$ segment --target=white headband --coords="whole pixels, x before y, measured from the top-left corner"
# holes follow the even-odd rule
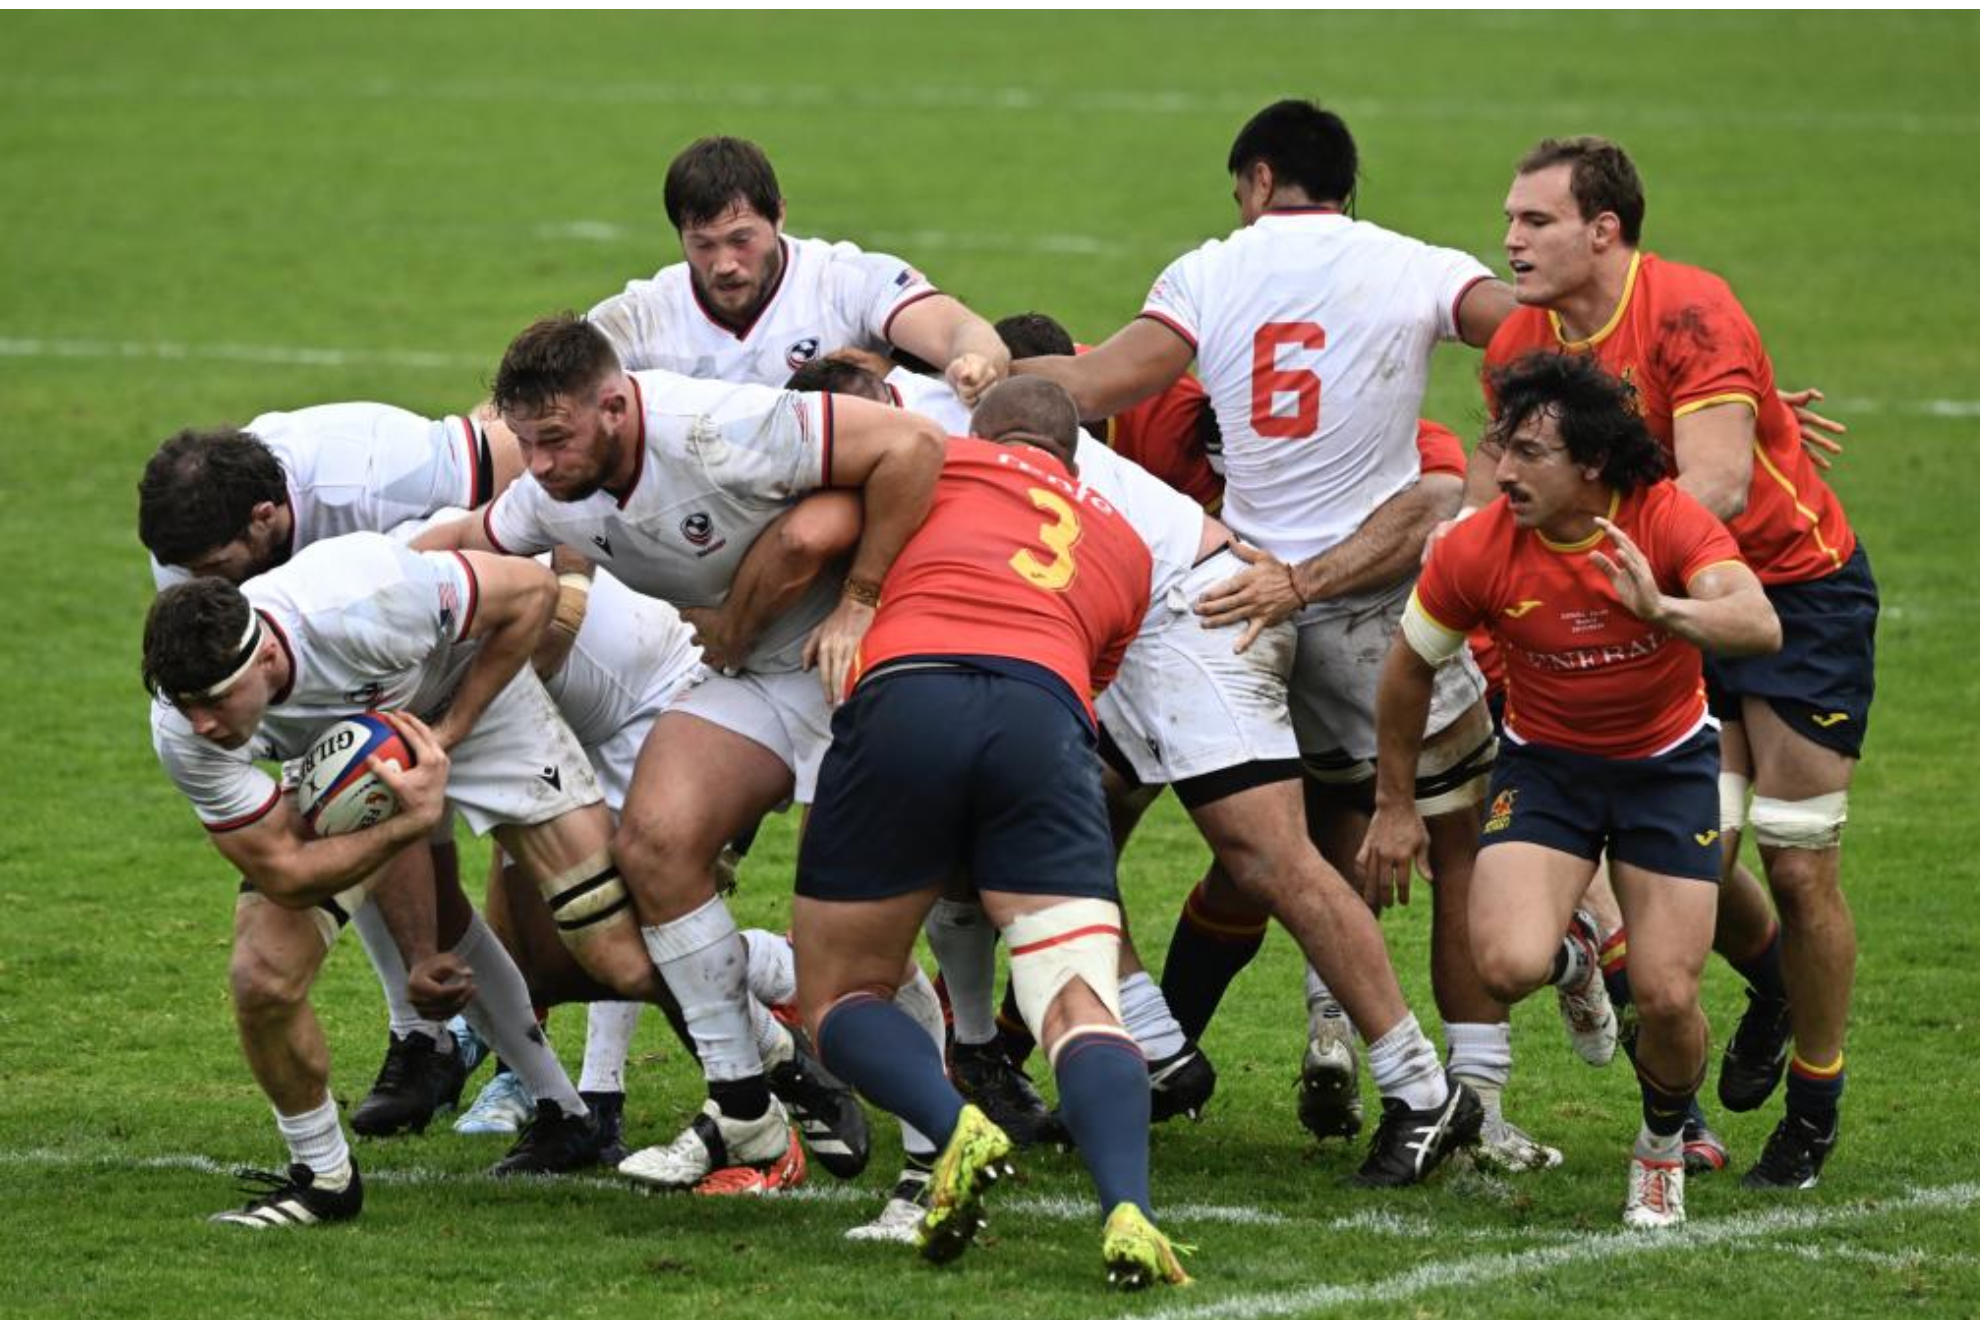
[[[253,664],[259,652],[262,632],[259,614],[251,606],[247,627],[242,637],[235,667],[227,676],[201,691],[182,695],[179,702],[201,702],[217,699],[238,682]]]

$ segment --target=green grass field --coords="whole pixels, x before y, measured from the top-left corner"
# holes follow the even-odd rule
[[[0,1305],[6,1316],[509,1315],[1390,1317],[1980,1315],[1980,1013],[1980,832],[1972,819],[1980,696],[1969,592],[1980,388],[1969,229],[1980,194],[1980,24],[1970,17],[1525,15],[1442,17],[526,17],[0,16],[0,556],[9,566],[0,693],[12,758],[0,772]],[[1645,1240],[1616,1227],[1636,1094],[1626,1068],[1591,1073],[1568,1055],[1548,997],[1519,1009],[1511,1113],[1568,1152],[1563,1170],[1512,1182],[1464,1174],[1397,1196],[1345,1189],[1357,1152],[1314,1146],[1295,1125],[1292,1083],[1303,1032],[1296,959],[1281,936],[1238,985],[1207,1042],[1224,1080],[1205,1122],[1156,1132],[1155,1189],[1174,1235],[1199,1245],[1192,1291],[1124,1300],[1103,1291],[1084,1175],[1066,1157],[1033,1156],[980,1247],[948,1272],[838,1235],[877,1206],[891,1169],[766,1205],[642,1197],[604,1177],[519,1187],[478,1177],[500,1148],[444,1132],[358,1150],[373,1194],[355,1227],[248,1238],[201,1222],[235,1199],[226,1166],[280,1163],[281,1147],[235,1047],[224,982],[233,879],[151,757],[136,658],[149,581],[135,536],[133,487],[144,457],[171,430],[317,402],[375,397],[436,415],[474,402],[509,336],[542,311],[589,303],[678,255],[659,208],[660,175],[673,150],[708,131],[755,137],[779,164],[793,228],[900,252],[990,316],[1038,306],[1094,339],[1126,319],[1169,257],[1234,224],[1223,153],[1250,112],[1281,94],[1316,94],[1344,112],[1363,143],[1363,216],[1496,261],[1509,163],[1539,135],[1598,131],[1626,142],[1650,183],[1649,247],[1727,275],[1766,334],[1783,382],[1821,385],[1853,434],[1834,478],[1874,556],[1884,595],[1880,699],[1845,856],[1862,946],[1844,1139],[1819,1190],[1786,1202],[1742,1193],[1728,1174],[1694,1183],[1686,1232]],[[1153,959],[1204,851],[1166,804],[1124,859],[1124,887]],[[370,969],[346,946],[320,985],[340,1101],[363,1094],[383,1040]],[[671,1138],[698,1093],[679,1051],[647,1024],[631,1079],[633,1136]],[[780,823],[751,860],[737,910],[747,924],[783,922],[791,837]],[[1429,413],[1474,430],[1473,356],[1453,350],[1438,368]],[[1429,1018],[1422,905],[1388,923],[1405,986]],[[1738,1170],[1754,1157],[1777,1112],[1722,1118]],[[1707,1005],[1722,1038],[1739,1006],[1736,977],[1715,965]],[[566,1010],[552,1024],[574,1066],[582,1022]]]

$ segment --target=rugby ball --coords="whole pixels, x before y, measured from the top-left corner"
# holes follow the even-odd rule
[[[315,834],[324,837],[340,835],[378,824],[396,814],[399,804],[390,787],[366,764],[373,755],[402,767],[410,767],[417,759],[396,729],[380,716],[368,712],[333,724],[316,738],[302,758],[296,805]]]

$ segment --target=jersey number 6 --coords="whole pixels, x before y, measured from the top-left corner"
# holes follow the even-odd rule
[[[1310,369],[1281,369],[1277,358],[1280,347],[1288,345],[1318,351],[1326,345],[1325,331],[1318,325],[1310,322],[1266,323],[1254,334],[1250,422],[1253,433],[1262,438],[1289,439],[1308,439],[1318,431],[1321,394],[1321,379]],[[1278,399],[1284,395],[1294,395],[1294,409],[1290,414],[1277,411]]]

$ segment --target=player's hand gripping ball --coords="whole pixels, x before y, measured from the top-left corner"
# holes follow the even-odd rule
[[[387,720],[368,712],[334,724],[317,737],[302,759],[296,806],[318,837],[341,835],[378,824],[396,814],[399,808],[397,797],[367,762],[375,756],[401,767],[412,767],[417,758],[396,729]]]

